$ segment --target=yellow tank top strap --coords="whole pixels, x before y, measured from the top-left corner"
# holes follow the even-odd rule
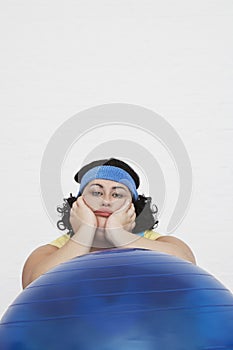
[[[66,244],[66,243],[70,238],[71,237],[67,234],[63,234],[63,235],[59,237],[48,244],[58,247],[56,248],[60,248]]]
[[[155,240],[162,236],[162,235],[152,230],[146,230],[144,233],[144,237],[148,239]]]

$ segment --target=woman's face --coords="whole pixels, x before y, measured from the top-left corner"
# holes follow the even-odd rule
[[[132,202],[132,197],[128,187],[120,183],[111,180],[95,179],[88,183],[84,189],[82,195],[86,203],[92,210],[95,214],[97,219],[97,224],[99,228],[104,228],[107,220],[110,215],[114,212],[119,209],[128,201],[129,203]]]

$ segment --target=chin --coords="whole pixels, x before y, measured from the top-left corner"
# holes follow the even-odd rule
[[[105,226],[107,219],[103,217],[98,216],[97,219],[97,224],[98,228],[105,228]]]

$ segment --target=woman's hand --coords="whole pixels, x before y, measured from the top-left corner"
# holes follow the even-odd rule
[[[90,226],[96,228],[97,224],[96,216],[95,215],[93,211],[88,207],[84,200],[82,196],[80,196],[73,204],[70,213],[70,223],[75,234],[78,231],[81,226]]]
[[[135,221],[136,215],[134,206],[131,202],[127,202],[123,207],[113,213],[108,219],[105,226],[105,236],[108,241],[112,244],[117,247],[124,247],[139,238],[131,232],[135,226]]]
[[[117,229],[123,229],[129,232],[131,232],[135,226],[135,220],[136,216],[135,209],[133,203],[126,201],[126,202],[121,208],[114,212],[110,215],[106,222],[105,227],[106,230]]]

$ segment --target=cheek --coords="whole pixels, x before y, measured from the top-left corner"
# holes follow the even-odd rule
[[[113,202],[112,205],[112,210],[113,212],[119,210],[125,203],[126,199],[125,198],[123,199],[119,199]]]
[[[129,197],[122,197],[124,198],[120,198],[116,200],[112,203],[112,210],[113,212],[118,210],[123,207],[126,203],[127,202],[131,203],[129,202],[131,202],[131,198]]]
[[[86,204],[94,211],[98,209],[100,205],[100,198],[96,197],[95,197],[92,195],[87,194],[83,194],[83,198]]]

